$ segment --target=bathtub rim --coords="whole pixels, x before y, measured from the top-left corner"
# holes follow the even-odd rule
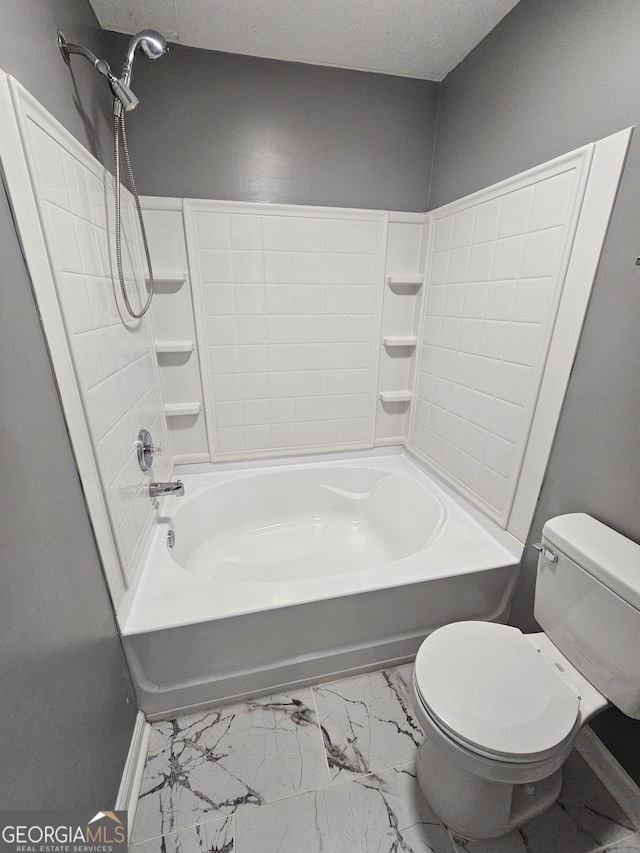
[[[176,501],[180,498],[165,498],[161,504],[160,521],[149,536],[143,556],[117,614],[119,627],[123,636],[131,636],[165,628],[179,627],[266,610],[277,610],[283,607],[325,599],[337,598],[356,593],[408,585],[417,581],[485,571],[502,566],[520,564],[524,546],[512,535],[487,518],[453,490],[445,485],[425,466],[403,448],[391,449],[386,447],[364,451],[321,454],[293,459],[247,460],[237,463],[204,463],[176,466],[174,475],[189,478],[188,485],[196,489],[195,494],[211,486],[211,475],[222,478],[220,482],[246,478],[263,471],[309,467],[325,468],[346,465],[382,468],[393,473],[409,474],[431,489],[444,504],[448,514],[458,522],[465,516],[471,519],[492,542],[496,560],[454,571],[450,568],[420,575],[410,571],[403,577],[396,576],[364,586],[356,586],[368,570],[351,573],[340,589],[324,589],[320,595],[313,588],[327,582],[324,578],[304,583],[308,594],[249,606],[241,606],[218,613],[210,612],[177,618],[173,615],[161,620],[148,601],[139,605],[138,598],[144,596],[150,584],[156,583],[156,593],[162,594],[163,574],[169,588],[176,583],[178,575],[197,592],[197,586],[225,588],[225,583],[197,577],[175,563],[159,541],[167,529],[163,512],[169,501]],[[409,570],[409,561],[415,561],[416,554],[385,564]],[[154,570],[148,567],[155,548],[161,549],[161,565]],[[254,593],[260,588],[267,594],[272,582],[255,585]],[[147,580],[152,571],[161,576]],[[238,586],[227,582],[228,587]]]

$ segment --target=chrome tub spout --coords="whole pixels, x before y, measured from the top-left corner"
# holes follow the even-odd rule
[[[149,494],[151,498],[158,498],[166,495],[179,496],[184,495],[184,486],[181,480],[178,480],[174,482],[152,482],[149,486]]]

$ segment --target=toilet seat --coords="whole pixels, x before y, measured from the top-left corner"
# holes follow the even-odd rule
[[[543,761],[562,751],[579,726],[580,698],[518,629],[489,622],[459,622],[438,629],[425,640],[417,654],[414,671],[415,691],[432,721],[453,740],[467,749],[481,756],[514,763]]]

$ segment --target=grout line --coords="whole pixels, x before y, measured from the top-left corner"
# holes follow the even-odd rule
[[[357,783],[363,779],[370,777],[376,777],[379,773],[389,771],[395,769],[399,770],[403,768],[411,767],[415,767],[415,760],[408,761],[388,767],[383,770],[372,770],[357,776],[350,778],[337,781],[333,784],[299,791],[287,795],[270,801],[257,806],[248,806],[239,808],[236,812],[232,813],[233,817],[249,815],[256,812],[261,809],[268,808],[275,805],[294,798],[312,794],[318,794],[338,788],[344,785],[353,784]],[[185,829],[193,827],[185,827]]]
[[[348,778],[336,779],[334,783],[332,783],[332,788],[336,788],[340,786],[352,783],[356,783],[365,778],[370,777],[377,777],[378,774],[388,772],[392,770],[398,770],[411,767],[415,769],[416,764],[415,759],[410,759],[409,761],[405,761],[398,764],[392,765],[374,770],[369,770],[365,773],[354,775]]]
[[[161,834],[139,839],[134,842],[129,841],[131,849],[158,839],[174,837],[197,827],[218,822],[224,821],[230,818],[235,818],[236,812],[220,815],[209,819],[199,820],[192,824],[186,825],[176,829]],[[235,821],[234,823],[234,837],[235,835]]]
[[[311,692],[316,718],[321,745],[329,780],[329,786],[332,786],[334,781],[332,777],[329,765],[327,753],[325,746],[320,722],[315,693],[316,687],[323,687],[322,683],[321,685],[311,685]]]
[[[232,821],[232,849],[233,853],[238,853],[237,842],[237,831],[236,814],[235,812],[231,815]]]

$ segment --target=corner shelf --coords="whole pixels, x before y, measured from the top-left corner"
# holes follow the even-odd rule
[[[423,276],[418,274],[413,275],[411,274],[406,274],[402,275],[390,275],[386,277],[386,282],[388,286],[401,286],[414,289],[415,291],[419,290],[423,283]]]
[[[172,272],[162,271],[160,272],[154,272],[154,282],[158,285],[172,285],[177,289],[185,283],[187,279],[187,275],[186,271]],[[150,279],[147,273],[144,280],[148,283]]]
[[[401,390],[397,391],[381,391],[378,396],[381,402],[386,403],[407,403],[411,401],[412,397],[411,391],[407,390]]]
[[[413,335],[388,335],[382,337],[382,342],[385,347],[390,348],[414,348],[417,344],[417,336]]]
[[[155,340],[154,345],[155,351],[160,354],[163,353],[182,353],[193,352],[196,343],[192,340],[178,340],[174,341],[168,340]]]
[[[165,416],[170,417],[196,415],[200,413],[202,406],[201,402],[197,402],[176,403],[165,403],[164,408]]]

